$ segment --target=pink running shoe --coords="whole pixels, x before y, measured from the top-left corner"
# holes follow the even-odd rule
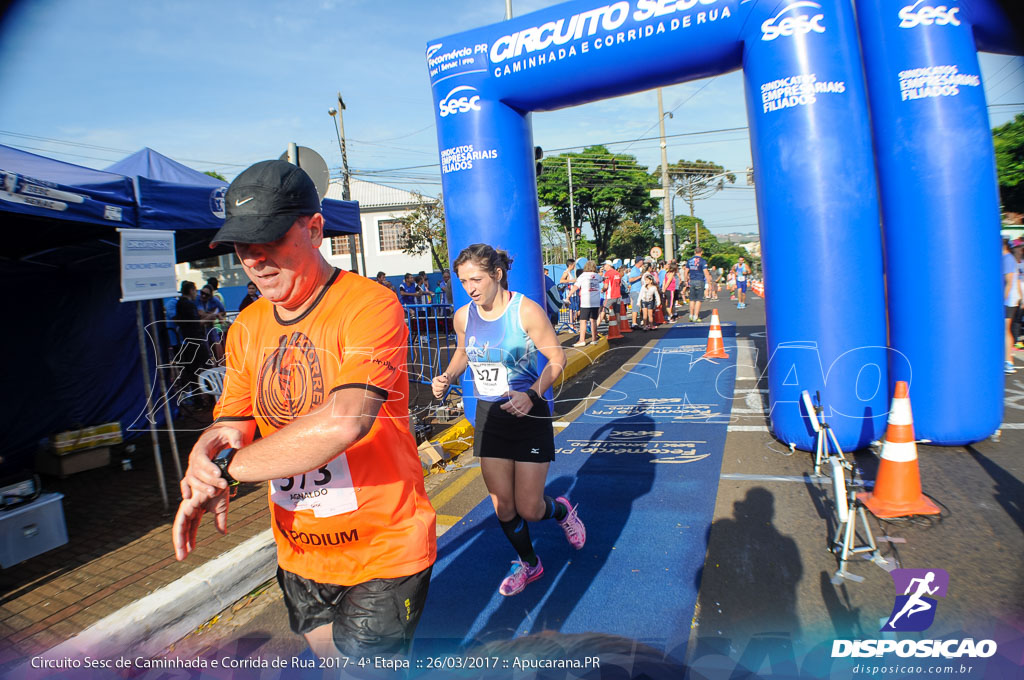
[[[514,560],[512,563],[512,568],[509,575],[500,583],[499,592],[504,596],[510,596],[515,595],[523,591],[528,584],[539,579],[543,574],[543,566],[538,556],[537,566],[531,567],[521,559]]]
[[[586,539],[586,530],[582,521],[578,518],[577,511],[578,506],[572,506],[567,498],[563,497],[558,497],[555,501],[566,507],[567,511],[566,516],[559,523],[563,530],[568,541],[575,549],[579,550],[584,546]]]

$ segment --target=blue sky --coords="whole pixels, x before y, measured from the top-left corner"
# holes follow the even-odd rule
[[[0,143],[99,169],[147,145],[198,170],[215,170],[230,178],[255,161],[279,156],[291,140],[318,151],[337,175],[341,160],[334,125],[327,111],[340,89],[346,102],[345,121],[350,166],[357,177],[434,195],[441,189],[433,110],[423,52],[428,41],[504,19],[505,0],[213,0],[199,1],[26,0],[15,6],[0,30]],[[709,159],[741,173],[751,163],[747,132],[709,132],[747,126],[740,72],[665,88],[665,108],[675,114],[666,124],[667,135],[708,133],[669,138],[669,159]],[[549,150],[612,142],[610,148],[632,154],[653,170],[661,161],[657,140],[628,141],[658,135],[656,93],[652,91],[534,116],[535,143]],[[982,70],[993,125],[1004,123],[1024,108],[1024,59],[982,54]],[[754,232],[756,225],[753,191],[740,185],[698,203],[698,213],[715,232]],[[554,0],[512,0],[516,16],[558,3]]]

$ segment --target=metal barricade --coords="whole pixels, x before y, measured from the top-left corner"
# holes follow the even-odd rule
[[[559,283],[558,288],[562,294],[563,300],[563,305],[559,312],[559,321],[556,327],[556,333],[560,333],[566,331],[574,333],[578,332],[576,325],[578,322],[580,297],[578,291],[566,299],[564,294],[569,287],[569,284]]]
[[[407,327],[409,331],[408,371],[410,380],[429,385],[433,378],[444,371],[456,350],[457,342],[453,324],[454,306],[447,304],[410,304],[404,306]],[[446,399],[449,393],[461,394],[461,389],[453,384],[442,398]]]

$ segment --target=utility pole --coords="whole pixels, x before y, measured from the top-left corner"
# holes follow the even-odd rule
[[[575,221],[574,209],[573,186],[571,163],[571,157],[567,156],[567,168],[569,184],[570,211],[571,247],[572,259],[577,259],[577,253],[575,233],[576,224]]]
[[[511,0],[505,0],[506,9],[506,13],[505,18],[507,20],[513,18]]]
[[[658,88],[657,95],[659,115],[662,187],[664,194],[663,202],[664,224],[664,249],[666,261],[674,259],[674,228],[672,216],[672,211],[667,156],[667,146],[664,119],[662,89]]]
[[[343,120],[343,112],[346,108],[339,90],[337,95],[339,107],[336,111],[332,106],[327,112],[334,118],[337,131],[342,159],[342,198],[347,201],[351,201],[349,180],[350,174],[347,158],[347,153]],[[351,260],[351,268],[358,271],[360,262],[357,258],[357,249],[362,256],[362,274],[367,277],[365,258],[365,248],[357,247],[356,235],[350,233],[348,237]]]

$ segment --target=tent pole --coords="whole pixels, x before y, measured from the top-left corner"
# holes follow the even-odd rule
[[[362,267],[364,277],[371,278],[366,266],[365,251],[365,240],[363,236],[362,226],[360,221],[360,232],[357,238],[359,246],[359,251]]]
[[[159,333],[154,333],[153,337],[156,345],[156,355],[159,359],[156,363],[156,369],[159,387],[164,410],[165,418],[175,468],[179,481],[183,476],[179,453],[176,440],[176,433],[169,400],[167,396],[167,390],[162,352]],[[156,320],[155,311],[152,298],[148,303],[150,317],[155,325]]]
[[[150,431],[153,447],[153,451],[159,485],[165,512],[169,510],[169,503],[163,469],[158,435],[156,429],[152,398],[152,390],[148,366],[148,357],[145,342],[145,334],[141,301],[138,301],[136,306],[140,353]]]

